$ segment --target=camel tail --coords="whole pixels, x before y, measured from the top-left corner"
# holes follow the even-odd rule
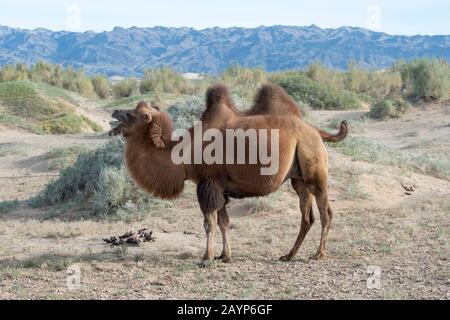
[[[347,137],[348,131],[348,127],[347,120],[346,122],[345,120],[341,122],[339,132],[335,135],[333,135],[325,131],[318,129],[319,133],[321,136],[323,141],[326,142],[338,142],[342,141]]]

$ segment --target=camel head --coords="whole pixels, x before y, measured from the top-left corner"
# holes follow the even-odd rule
[[[147,129],[151,124],[155,117],[160,113],[159,108],[155,108],[143,101],[140,101],[135,109],[127,110],[115,110],[112,114],[112,118],[115,120],[110,122],[112,128],[108,135],[113,136],[121,134],[126,138],[138,135],[144,132],[149,131]]]

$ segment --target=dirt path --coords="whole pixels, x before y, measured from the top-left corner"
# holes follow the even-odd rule
[[[200,268],[198,262],[203,253],[205,242],[202,217],[197,205],[194,185],[188,184],[181,198],[130,221],[117,221],[73,218],[80,212],[69,212],[70,219],[58,220],[59,212],[55,208],[35,209],[24,207],[7,214],[0,215],[0,298],[36,298],[47,299],[66,298],[123,299],[204,298],[345,299],[450,299],[450,251],[449,242],[450,220],[450,181],[399,168],[352,160],[330,147],[330,199],[335,215],[328,243],[328,260],[317,262],[308,259],[316,250],[320,237],[320,223],[316,223],[307,237],[297,258],[289,264],[277,262],[278,257],[287,253],[296,238],[300,225],[298,198],[288,184],[275,194],[263,200],[232,200],[229,210],[231,218],[230,235],[235,263],[228,265],[214,263],[208,268]],[[21,132],[0,132],[0,146],[14,142],[16,151],[0,156],[0,200],[26,198],[38,192],[50,178],[18,178],[49,173],[42,155],[52,148],[83,144],[93,147],[103,144],[107,137],[100,135],[52,136],[38,136]],[[402,119],[383,122],[366,121],[353,133],[400,150],[438,150],[450,156],[448,146],[448,112],[431,107],[431,112],[416,110]],[[157,241],[137,247],[112,247],[102,242],[102,238],[144,227],[154,230]],[[323,127],[333,118],[359,119],[361,112],[312,112],[311,117]],[[67,288],[67,268],[80,266],[81,287],[78,291]],[[380,269],[379,289],[368,289],[368,269],[372,265]],[[420,134],[412,137],[403,133],[420,127]],[[414,191],[408,196],[402,185],[415,185]],[[216,254],[221,248],[219,233],[216,239]]]

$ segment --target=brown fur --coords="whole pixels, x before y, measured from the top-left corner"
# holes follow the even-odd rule
[[[283,88],[275,84],[267,83],[260,88],[259,91],[254,100],[254,104],[250,110],[246,112],[247,115],[266,114],[288,115],[289,114],[302,118],[300,108],[293,98],[288,95]],[[339,142],[345,139],[348,133],[348,126],[346,121],[342,121],[340,127],[340,131],[335,135],[329,133],[323,130],[316,128],[324,141],[327,142]]]
[[[176,198],[182,191],[185,180],[190,180],[197,184],[197,198],[204,216],[204,224],[207,237],[207,245],[204,260],[214,259],[213,246],[217,223],[223,235],[223,249],[220,258],[225,262],[231,262],[231,251],[228,239],[228,230],[229,218],[226,211],[228,197],[238,198],[264,196],[274,192],[287,180],[291,179],[294,188],[299,196],[303,218],[299,235],[292,250],[280,260],[291,260],[297,253],[305,236],[314,220],[312,209],[312,197],[316,198],[322,225],[322,234],[319,248],[314,258],[324,258],[325,243],[332,217],[332,212],[329,206],[327,193],[328,163],[327,153],[318,130],[302,120],[299,116],[292,116],[294,112],[292,103],[287,106],[292,112],[279,113],[270,111],[277,106],[281,108],[292,102],[284,96],[268,91],[256,99],[254,111],[259,108],[269,114],[242,114],[237,111],[226,88],[220,85],[209,89],[206,98],[206,109],[202,116],[204,130],[214,128],[224,131],[228,129],[270,129],[279,129],[279,171],[273,176],[260,175],[260,170],[263,166],[258,160],[258,164],[189,164],[175,165],[171,159],[171,150],[173,146],[167,140],[173,130],[167,114],[159,111],[146,104],[139,104],[135,110],[115,111],[116,118],[125,119],[120,129],[126,139],[126,148],[125,153],[126,165],[133,179],[141,188],[158,197],[168,199]],[[204,142],[203,149],[209,144]],[[264,106],[264,99],[269,102]]]
[[[244,113],[247,115],[270,114],[275,114],[282,115],[291,114],[297,116],[301,118],[301,114],[300,109],[297,103],[279,86],[271,83],[267,83],[261,87],[255,97],[253,105],[249,110]]]

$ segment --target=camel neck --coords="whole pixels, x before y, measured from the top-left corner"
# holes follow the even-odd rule
[[[164,199],[172,199],[177,197],[183,190],[185,178],[182,165],[175,165],[171,159],[171,150],[159,149],[150,143],[146,143],[141,141],[131,139],[127,140],[125,154],[126,165],[129,172],[134,181],[142,188],[156,197]]]

